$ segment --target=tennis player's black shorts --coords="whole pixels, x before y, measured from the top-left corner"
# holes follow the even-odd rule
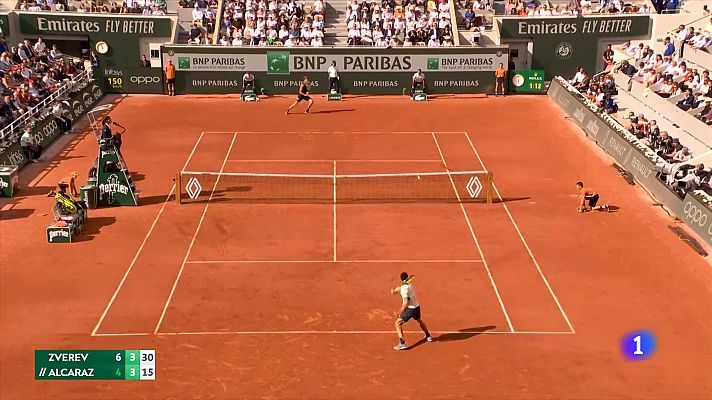
[[[307,95],[298,94],[297,98],[297,102],[306,101],[312,100],[311,99],[311,97]]]
[[[597,194],[596,194],[592,196],[585,196],[585,200],[589,202],[588,203],[589,207],[595,207],[599,199],[599,195]]]
[[[496,77],[496,82],[502,84],[504,84],[505,80],[505,78],[503,77]]]
[[[411,319],[411,318],[416,320],[417,321],[421,319],[421,310],[419,305],[418,307],[414,308],[408,308],[404,311],[400,317],[404,322],[406,322]]]
[[[175,78],[167,78],[167,84],[174,84],[175,82]]]

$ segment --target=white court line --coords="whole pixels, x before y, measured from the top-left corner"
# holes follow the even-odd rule
[[[180,279],[186,263],[201,227],[210,204],[220,179],[220,175],[218,175],[218,179],[216,179],[207,202],[206,203],[200,219],[191,240],[178,273],[162,311],[161,315],[154,330],[154,334],[157,333],[164,318],[168,307],[176,289],[178,283]],[[234,133],[229,147],[222,163],[220,171],[222,173],[227,162],[227,160],[233,148],[238,133]]]
[[[94,336],[149,336],[153,335],[160,336],[204,336],[239,335],[394,335],[395,331],[383,330],[358,330],[342,331],[334,330],[330,331],[308,330],[285,330],[283,331],[214,331],[192,332],[161,332],[153,334],[151,333],[102,333]],[[488,330],[484,331],[472,330],[457,330],[453,331],[430,331],[431,334],[443,335],[446,334],[476,334],[499,335],[574,335],[574,332],[566,331],[496,331]],[[422,334],[422,331],[416,331],[404,331],[405,334]]]
[[[449,173],[449,169],[438,142],[435,133],[431,133],[439,154],[447,172],[453,189],[458,200],[458,203],[464,216],[472,237],[482,260],[483,264],[500,305],[509,327],[510,331],[514,331],[512,323],[507,312],[504,304],[485,258],[482,250],[466,210],[461,200],[459,193],[452,177]]]
[[[576,333],[569,319],[547,279],[527,242],[524,237],[518,225],[515,221],[507,205],[503,200],[496,186],[493,183],[493,188],[497,197],[498,197],[509,219],[513,225],[520,239],[527,251],[529,256],[555,302],[560,312],[569,328],[572,333]],[[467,132],[463,132],[468,141],[469,144],[475,155],[479,161],[483,169],[486,168],[479,154],[469,136]]]
[[[433,131],[240,131],[240,134],[266,134],[273,133],[296,134],[429,134]],[[231,134],[235,131],[205,131],[206,134]],[[445,134],[449,133],[454,134],[459,134],[463,131],[438,131],[437,134]]]
[[[442,161],[438,159],[347,159],[327,160],[305,159],[229,159],[228,162],[262,163],[266,163],[270,162],[277,163],[332,163],[333,161],[344,162],[358,162],[389,163],[420,162],[427,163],[439,163]]]
[[[200,176],[216,176],[221,177],[225,176],[246,177],[267,177],[306,178],[332,179],[335,175],[331,174],[308,174],[286,173],[265,173],[243,172],[211,172],[189,171],[182,171],[184,174]],[[363,174],[344,174],[336,175],[336,178],[367,178],[390,177],[405,177],[442,176],[446,175],[450,176],[457,175],[463,175],[484,174],[489,171],[458,171],[436,172],[420,172],[398,173],[385,173]]]
[[[334,160],[333,163],[333,220],[333,261],[337,261],[337,187],[336,189],[337,181],[337,161]]]
[[[403,260],[392,259],[390,260],[197,260],[187,261],[186,264],[249,264],[253,263],[257,264],[262,263],[290,263],[297,264],[320,263],[380,263],[384,264],[391,263],[480,263],[484,260],[466,259],[444,260],[445,259],[433,260],[419,260],[415,259]]]
[[[112,296],[94,328],[91,335],[96,336],[97,332],[126,280],[154,229],[171,196],[176,188],[176,184],[174,183],[170,191],[143,240]],[[194,145],[182,169],[183,170],[187,167],[204,135],[202,131],[201,134]]]

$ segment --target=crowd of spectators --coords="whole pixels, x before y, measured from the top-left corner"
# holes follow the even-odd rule
[[[324,0],[314,0],[312,4],[308,5],[292,0],[225,0],[222,12],[222,21],[216,22],[214,13],[208,7],[206,12],[202,12],[202,8],[196,3],[193,17],[195,21],[190,33],[189,43],[200,44],[210,43],[210,35],[215,29],[219,29],[218,44],[226,46],[267,46],[272,45],[320,47],[324,42],[324,19],[326,8]],[[200,28],[204,26],[207,32]]]
[[[4,128],[16,119],[28,112],[56,90],[66,80],[72,79],[80,74],[85,69],[90,70],[96,66],[88,59],[83,63],[73,63],[70,58],[64,57],[56,45],[48,46],[40,36],[35,43],[25,40],[14,47],[9,47],[4,39],[0,40],[0,94],[3,98],[0,102],[0,128]]]
[[[346,22],[348,29],[348,44],[384,47],[391,47],[402,45],[409,46],[413,45],[433,47],[450,46],[454,44],[450,6],[447,0],[406,0],[399,4],[392,0],[384,0],[380,2],[375,0],[367,1],[352,0],[347,6],[346,15]]]
[[[618,93],[615,83],[613,73],[620,72],[645,85],[647,90],[653,91],[663,98],[669,98],[672,104],[685,111],[690,112],[708,125],[712,125],[712,84],[709,71],[693,67],[691,69],[684,60],[675,61],[676,50],[670,37],[664,39],[662,53],[657,53],[643,43],[635,44],[627,41],[617,49],[621,53],[627,58],[616,64],[614,60],[614,48],[610,44],[601,57],[607,66],[604,72],[593,77],[580,66],[569,82],[602,111],[623,121],[627,130],[656,153],[659,159],[660,178],[682,197],[686,191],[709,187],[711,173],[701,164],[692,165],[689,162],[694,156],[686,146],[661,128],[654,119],[649,119],[640,113],[630,112],[624,116],[619,115],[615,97]],[[685,30],[683,26],[677,32]]]
[[[709,71],[694,67],[690,68],[684,60],[677,61],[673,58],[676,50],[671,38],[667,36],[664,40],[664,48],[662,53],[656,53],[648,46],[641,43],[637,45],[627,41],[618,49],[632,60],[623,60],[615,69],[644,85],[647,90],[654,92],[661,97],[673,99],[675,104],[684,111],[693,111],[696,116],[708,124],[712,124],[710,117],[709,109],[712,104],[712,81]],[[603,57],[607,65],[606,71],[614,70],[611,45],[604,53]],[[679,27],[679,31],[684,31],[684,27]]]
[[[709,52],[709,47],[712,46],[712,19],[703,27],[697,27],[681,25],[676,29],[672,33],[678,41],[682,43],[682,46],[695,48],[696,49],[701,49]]]
[[[70,0],[36,0],[30,1],[24,0],[19,3],[19,10],[40,12],[55,11],[67,11],[85,13],[98,13],[158,15],[165,15],[167,8],[166,0],[127,0],[123,2],[116,2],[88,0],[74,2]]]
[[[505,8],[505,14],[517,16],[563,16],[576,15],[601,14],[617,14],[636,13],[647,14],[653,11],[647,2],[643,1],[638,4],[621,0],[602,0],[595,4],[588,0],[572,0],[567,4],[558,4],[550,5],[546,0],[542,1],[538,0],[509,0]]]

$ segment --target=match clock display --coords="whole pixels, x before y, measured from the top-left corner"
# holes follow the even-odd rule
[[[511,81],[510,91],[517,93],[544,93],[545,89],[545,72],[542,70],[515,70],[510,71]]]

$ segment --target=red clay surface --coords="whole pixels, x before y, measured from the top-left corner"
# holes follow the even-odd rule
[[[70,170],[86,171],[96,154],[96,143],[84,134],[49,165],[34,166],[22,173],[23,197],[1,200],[0,399],[62,399],[305,398],[374,399],[397,398],[611,398],[712,399],[712,269],[666,228],[669,222],[618,175],[547,98],[439,99],[420,105],[401,97],[348,99],[340,104],[317,99],[313,115],[282,115],[292,98],[273,98],[247,104],[233,98],[141,96],[125,98],[110,115],[129,129],[122,150],[141,192],[141,207],[91,210],[85,237],[70,245],[49,245],[43,236],[51,203],[43,194]],[[331,204],[165,204],[179,169],[331,174],[336,159],[338,174],[429,171],[445,171],[433,134],[450,170],[484,169],[468,139],[494,177],[505,204],[339,204],[336,208],[336,259],[334,263],[334,218]],[[157,382],[34,382],[34,349],[156,349]],[[439,340],[401,353],[391,349],[397,337],[390,332],[400,299],[387,295],[402,270],[417,274],[415,282],[426,321]],[[628,362],[618,349],[623,335],[637,329],[650,329],[658,338],[657,354],[643,362]],[[576,214],[573,183],[579,179],[597,188],[620,211],[608,214]],[[408,344],[415,344],[422,335],[409,322]],[[486,333],[450,333],[463,329]],[[129,266],[125,281],[112,299]]]

